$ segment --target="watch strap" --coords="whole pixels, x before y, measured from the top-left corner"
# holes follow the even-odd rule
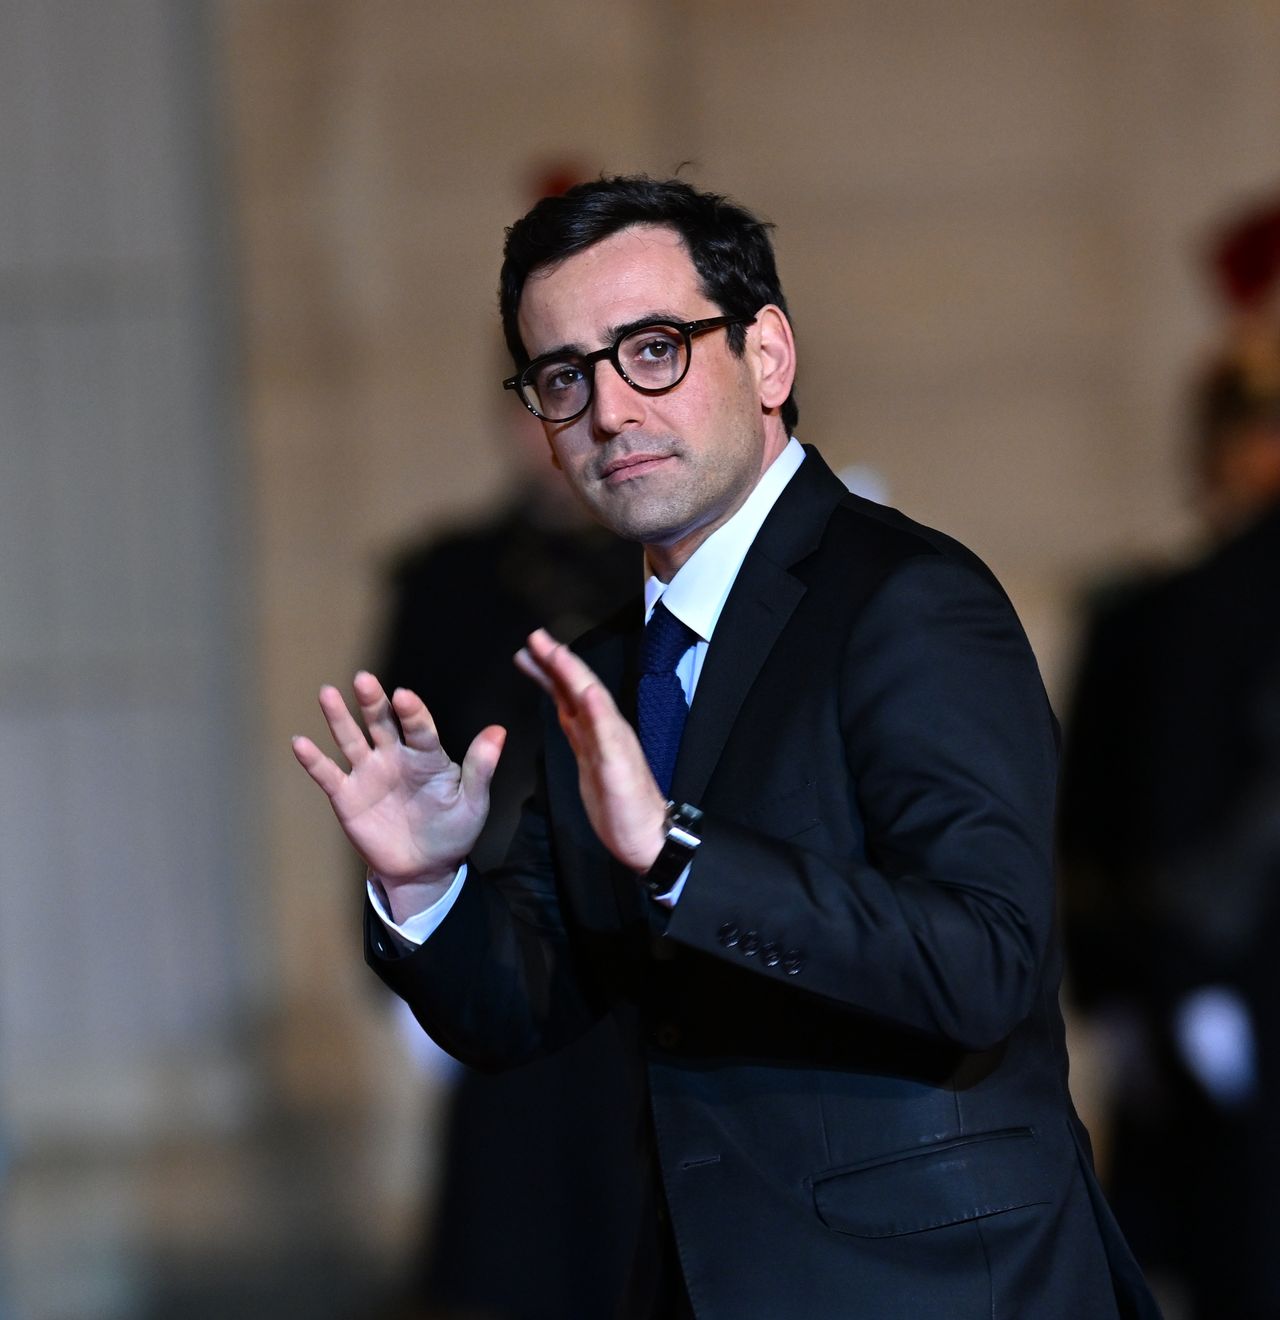
[[[643,874],[642,880],[651,897],[669,892],[692,859],[701,841],[698,831],[703,812],[687,803],[679,804],[669,800],[666,805],[666,826],[662,849],[649,870]]]

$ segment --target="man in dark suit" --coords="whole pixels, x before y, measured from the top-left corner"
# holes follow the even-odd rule
[[[466,868],[503,732],[482,730],[459,765],[450,760],[418,695],[356,676],[363,730],[332,687],[320,701],[349,773],[301,738],[294,747],[371,869],[367,956],[443,1047],[476,1065],[498,1067],[553,1049],[606,1017],[637,1067],[636,1160],[651,1171],[651,1209],[636,1249],[629,1314],[648,1317],[831,1317],[1088,1320],[1157,1314],[1099,1192],[1067,1091],[1050,868],[1056,733],[1034,660],[1007,599],[981,562],[948,538],[847,493],[817,455],[793,440],[795,347],[765,227],[742,208],[677,182],[605,178],[540,203],[509,231],[501,287],[505,329],[519,373],[508,383],[543,421],[554,460],[585,505],[613,531],[646,547],[646,595],[570,649],[536,631],[516,661],[550,696],[542,772],[503,867],[480,876]]]

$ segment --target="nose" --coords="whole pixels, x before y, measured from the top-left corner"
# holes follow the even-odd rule
[[[645,414],[645,397],[629,385],[609,361],[603,360],[594,364],[595,373],[593,396],[590,412],[593,428],[599,433],[607,435],[617,434],[628,427],[641,424]]]

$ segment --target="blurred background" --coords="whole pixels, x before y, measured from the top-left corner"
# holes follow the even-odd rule
[[[1086,595],[1110,574],[1192,555],[1204,534],[1192,496],[1187,391],[1225,334],[1211,251],[1226,219],[1280,191],[1280,8],[1267,0],[794,0],[786,6],[730,0],[467,0],[4,0],[0,5],[0,1171],[0,1315],[24,1320],[389,1314],[417,1255],[439,1157],[445,1074],[420,1062],[360,957],[360,877],[322,800],[290,757],[289,735],[319,730],[316,688],[373,661],[389,608],[388,569],[406,545],[492,509],[511,475],[495,291],[503,231],[552,175],[644,170],[731,194],[771,221],[800,344],[801,435],[839,468],[869,468],[894,505],[965,540],[991,563],[1020,609],[1060,714],[1070,703]],[[1106,1153],[1109,1056],[1099,1030],[1077,1017],[1073,1085]]]

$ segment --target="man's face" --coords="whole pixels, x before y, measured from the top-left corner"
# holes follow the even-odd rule
[[[645,543],[655,569],[666,576],[737,510],[787,439],[775,416],[768,419],[762,410],[756,358],[750,340],[743,358],[729,351],[726,330],[716,329],[694,337],[689,371],[684,380],[665,394],[643,395],[626,384],[607,360],[595,364],[595,390],[591,405],[581,417],[568,424],[544,423],[553,456],[577,495],[599,521],[623,537]],[[679,234],[665,227],[646,225],[625,229],[527,280],[517,318],[523,342],[532,358],[555,350],[592,351],[612,343],[619,327],[651,317],[681,323],[722,313],[702,292],[699,278]]]

